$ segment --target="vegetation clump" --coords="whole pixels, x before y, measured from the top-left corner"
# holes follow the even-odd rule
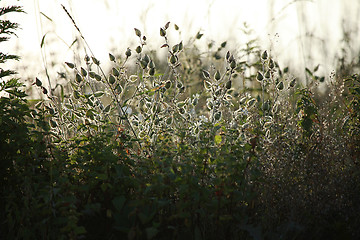
[[[153,51],[146,49],[146,37],[138,28],[133,29],[140,45],[128,49],[121,55],[109,53],[110,71],[105,70],[86,44],[86,51],[77,53],[85,60],[75,63],[65,62],[63,76],[67,83],[46,86],[41,79],[35,78],[33,88],[39,89],[45,98],[32,106],[27,100],[19,79],[11,78],[16,72],[1,69],[0,128],[1,175],[1,234],[4,239],[280,239],[356,239],[360,237],[359,225],[360,199],[360,78],[358,74],[347,76],[334,74],[328,78],[316,77],[317,68],[306,70],[312,81],[307,87],[289,73],[289,68],[279,66],[269,50],[262,50],[251,40],[238,55],[227,50],[225,41],[215,51],[210,43],[206,62],[195,43],[203,36],[199,32],[192,40],[194,44],[170,43],[168,33],[173,25],[169,21],[158,31],[168,55],[165,62],[157,59]],[[0,34],[12,34],[18,25],[1,19]],[[2,7],[0,16],[10,12],[23,12],[20,7]],[[318,92],[317,83],[327,82],[325,94]],[[1,53],[1,63],[18,57]],[[84,39],[70,14],[66,11],[80,35]],[[174,25],[176,32],[180,26]]]

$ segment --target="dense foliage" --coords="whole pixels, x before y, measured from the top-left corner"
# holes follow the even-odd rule
[[[139,29],[134,29],[140,45],[133,50],[128,49],[123,56],[108,55],[112,65],[109,72],[105,71],[96,56],[84,54],[81,61],[74,63],[66,62],[66,69],[61,75],[68,83],[50,88],[36,77],[33,84],[46,98],[30,107],[19,80],[11,77],[16,72],[1,69],[0,127],[1,227],[1,239],[358,239],[360,235],[360,104],[360,77],[354,72],[347,76],[334,74],[328,78],[317,76],[317,68],[306,70],[311,83],[306,87],[291,75],[288,68],[281,68],[268,51],[260,51],[252,40],[237,54],[226,50],[226,41],[216,49],[209,44],[208,61],[204,61],[195,43],[203,35],[197,34],[192,45],[186,46],[181,42],[171,45],[167,33],[172,25],[168,23],[159,30],[167,52],[166,62],[161,62],[152,51],[146,51],[146,38]],[[1,19],[1,34],[12,34],[17,25]],[[1,8],[0,15],[15,11],[22,12],[20,7]],[[18,57],[1,53],[1,63]],[[318,92],[318,84],[326,80],[325,93]],[[80,31],[67,11],[82,39]],[[2,36],[1,41],[9,40]]]

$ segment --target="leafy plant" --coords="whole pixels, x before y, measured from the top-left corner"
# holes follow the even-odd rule
[[[2,195],[1,231],[8,239],[185,239],[279,239],[332,238],[356,239],[360,234],[358,229],[359,191],[359,79],[357,74],[351,77],[333,76],[327,81],[307,68],[311,83],[305,88],[300,88],[302,82],[291,75],[289,68],[279,66],[269,50],[261,50],[253,39],[237,52],[229,51],[227,42],[220,43],[218,49],[211,41],[205,54],[195,44],[204,35],[199,31],[187,45],[185,41],[173,42],[169,33],[173,27],[178,32],[179,26],[167,23],[158,30],[167,55],[164,61],[156,57],[156,51],[147,48],[148,39],[139,28],[133,29],[138,43],[120,55],[109,53],[110,68],[108,72],[92,52],[75,21],[67,10],[63,7],[79,35],[78,41],[83,41],[84,51],[79,47],[75,62],[65,62],[63,76],[67,83],[50,83],[55,89],[45,86],[40,78],[36,78],[33,85],[42,92],[45,98],[30,108],[17,78],[1,82],[1,90],[6,96],[1,97],[1,167]],[[318,81],[328,82],[327,93],[322,95],[316,88]],[[15,72],[2,70],[3,78]],[[2,54],[4,60],[18,58]],[[20,8],[6,8],[3,12],[11,10],[20,11]]]

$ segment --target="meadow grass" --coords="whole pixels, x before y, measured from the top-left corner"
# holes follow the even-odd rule
[[[128,49],[121,55],[109,53],[110,71],[104,70],[69,13],[65,9],[85,46],[84,50],[78,52],[80,61],[64,63],[63,84],[48,84],[54,88],[45,87],[42,79],[34,79],[33,87],[41,91],[45,98],[30,108],[18,80],[4,80],[14,72],[2,76],[1,91],[9,94],[1,98],[1,117],[2,177],[1,200],[4,210],[1,216],[1,233],[8,239],[186,239],[357,239],[360,235],[358,213],[360,209],[359,163],[360,149],[360,78],[348,65],[346,75],[317,76],[318,69],[305,69],[311,82],[306,86],[290,74],[289,68],[280,66],[268,50],[262,49],[251,40],[241,52],[245,54],[239,57],[227,50],[226,42],[210,47],[205,61],[195,42],[203,36],[198,33],[189,47],[182,42],[170,44],[168,32],[180,30],[178,25],[169,22],[158,29],[168,56],[164,62],[156,58],[156,50],[147,49],[147,37],[138,29],[134,28],[134,37],[138,39],[138,47]],[[325,94],[318,91],[318,82],[327,82]]]

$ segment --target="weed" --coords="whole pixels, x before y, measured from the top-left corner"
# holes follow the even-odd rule
[[[360,236],[358,228],[359,197],[359,77],[331,76],[326,95],[321,95],[316,88],[317,83],[325,80],[316,74],[317,68],[305,70],[311,78],[308,87],[302,88],[297,80],[289,74],[289,67],[282,68],[268,50],[260,51],[255,41],[250,41],[241,52],[241,56],[226,50],[226,42],[221,43],[218,49],[212,50],[212,42],[205,62],[195,42],[203,36],[200,32],[193,38],[192,46],[181,41],[171,45],[169,32],[172,25],[169,21],[158,30],[168,55],[163,63],[145,43],[150,40],[136,27],[133,32],[140,43],[134,48],[129,48],[120,56],[109,52],[110,70],[106,71],[91,50],[69,12],[64,9],[84,42],[85,49],[78,52],[80,61],[64,63],[66,84],[58,84],[59,92],[44,86],[41,79],[36,78],[33,85],[47,97],[30,109],[24,99],[25,95],[17,79],[1,82],[1,91],[11,95],[1,98],[1,128],[2,168],[2,201],[5,210],[1,217],[1,229],[7,238],[110,239],[252,239],[284,239],[327,238],[335,236],[340,238],[355,239]],[[14,73],[10,71],[2,71],[5,77]],[[174,24],[175,32],[180,28]],[[13,55],[6,59],[17,59]]]

